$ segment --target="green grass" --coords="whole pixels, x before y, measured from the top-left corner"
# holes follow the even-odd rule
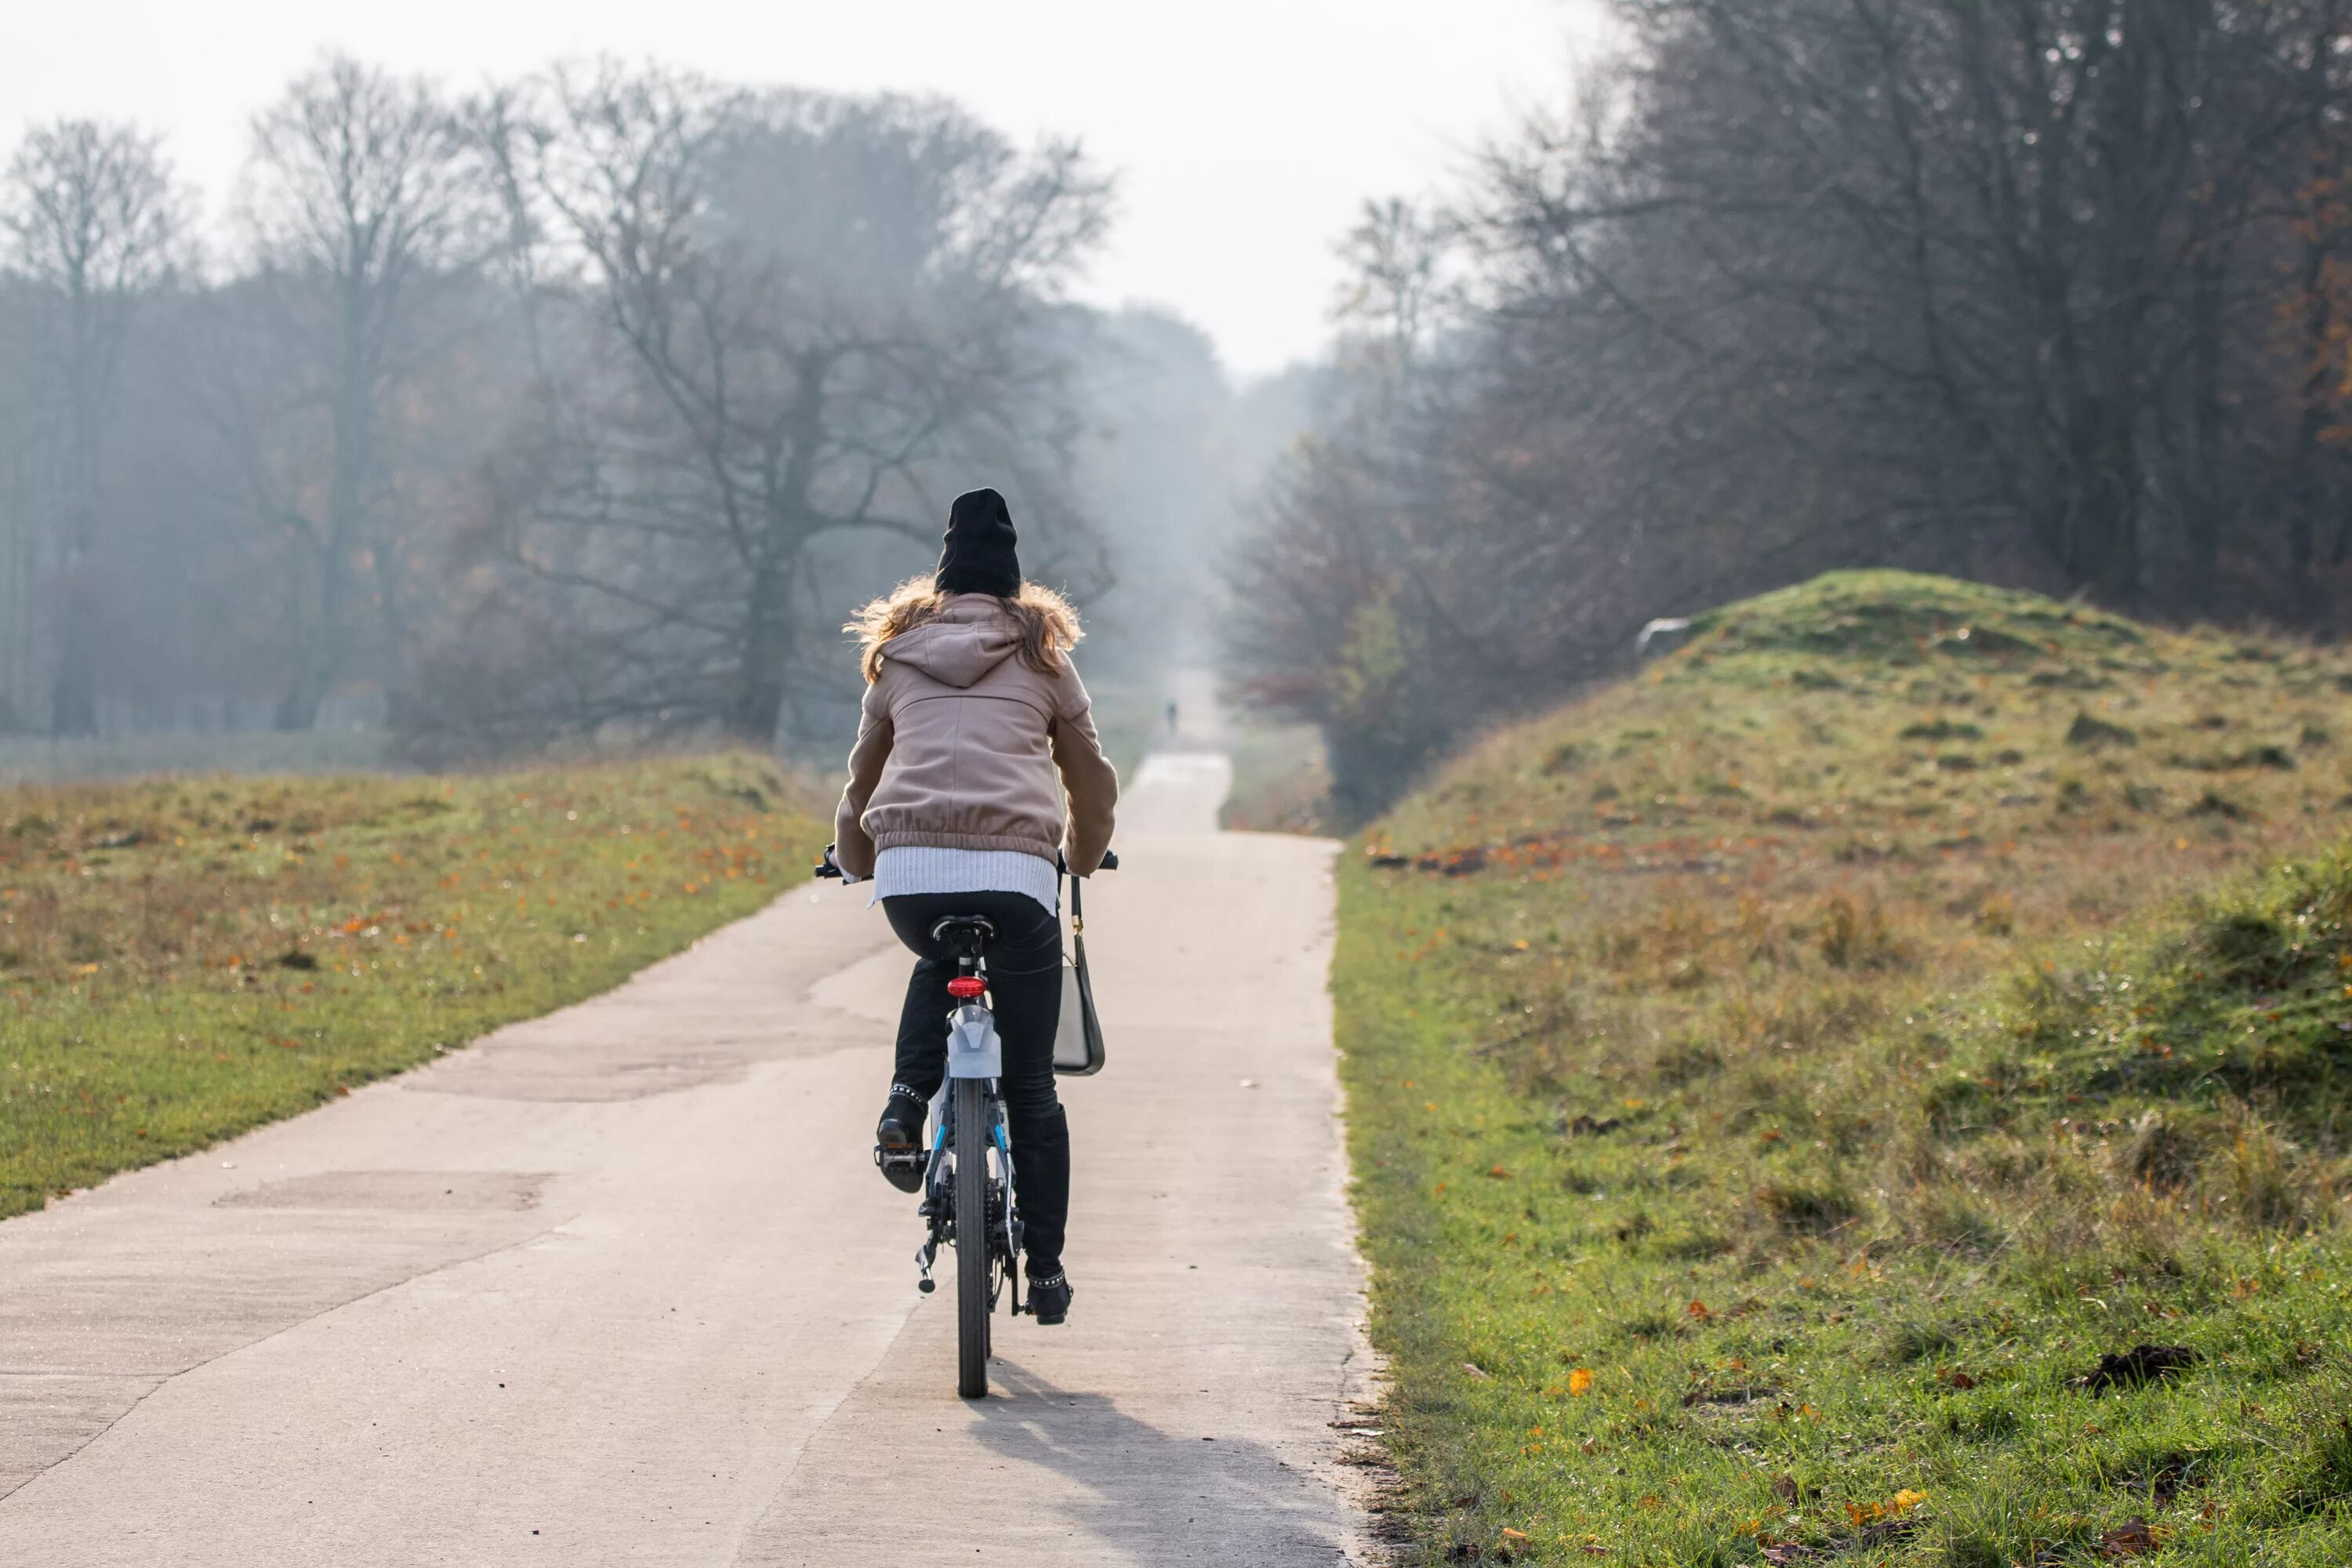
[[[0,1217],[124,1169],[193,1151],[430,1058],[504,1024],[591,996],[724,922],[752,911],[800,877],[825,834],[793,786],[764,761],[728,755],[457,778],[166,779],[103,786],[0,789]]]
[[[2294,645],[2174,635],[2041,600],[1931,578],[1846,574],[1717,613],[1690,647],[1636,680],[1492,740],[1368,832],[1343,870],[1335,989],[1378,1337],[1395,1374],[1385,1422],[1410,1561],[2046,1564],[2150,1554],[2161,1563],[2337,1564],[2352,1558],[2352,1255],[2343,1225],[2352,1129],[2352,852],[2337,847],[2351,777],[2336,752],[2352,660]],[[2147,1343],[2190,1351],[2185,1369],[2128,1387],[2085,1387],[2103,1358]]]

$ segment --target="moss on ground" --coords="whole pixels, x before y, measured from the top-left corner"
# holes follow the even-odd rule
[[[2338,847],[2352,771],[2338,752],[2352,659],[2286,643],[2172,634],[2039,598],[1902,574],[1841,574],[1704,616],[1691,646],[1633,680],[1486,743],[1367,833],[1343,869],[1336,989],[1379,1337],[1396,1375],[1385,1422],[1409,1560],[1676,1563],[2343,1563],[2352,1551],[2352,1291],[2345,1228],[2352,1037],[2352,851]]]
[[[768,900],[803,872],[825,834],[792,784],[762,760],[722,756],[456,778],[169,779],[97,786],[0,789],[0,1217],[136,1165],[190,1152],[418,1063],[499,1026],[592,995]]]

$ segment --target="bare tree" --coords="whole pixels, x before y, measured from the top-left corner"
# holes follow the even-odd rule
[[[66,120],[31,132],[13,159],[0,197],[0,226],[8,239],[7,259],[41,295],[47,329],[40,333],[56,392],[65,451],[58,649],[50,694],[50,730],[59,735],[89,734],[96,731],[100,630],[92,568],[103,527],[105,463],[125,346],[138,306],[171,278],[185,228],[185,204],[154,139],[126,126]]]
[[[293,663],[277,717],[279,729],[309,729],[364,639],[400,614],[393,563],[404,550],[404,519],[386,501],[397,472],[388,443],[401,398],[451,346],[455,331],[442,308],[486,249],[493,206],[450,109],[432,86],[339,57],[296,80],[278,103],[257,118],[242,214],[260,270],[247,320],[278,341],[270,356],[291,370],[291,378],[248,385],[223,405],[244,420],[255,506],[293,560]]]
[[[1541,119],[1494,153],[1458,205],[1466,307],[1424,348],[1386,356],[1397,416],[1367,420],[1361,396],[1278,491],[1249,561],[1265,610],[1237,629],[1237,654],[1253,687],[1332,730],[1341,786],[1375,800],[1433,743],[1382,715],[1437,703],[1455,730],[1624,658],[1636,626],[1841,565],[1909,565],[2092,595],[2137,612],[2340,625],[2352,592],[2352,447],[2340,437],[2352,165],[2341,110],[2352,82],[2352,3],[2304,0],[2252,6],[2173,0],[1620,0],[1632,49],[1566,117]],[[1411,321],[1414,225],[1375,210],[1352,242],[1378,321]],[[1381,712],[1348,710],[1369,655],[1401,685]],[[1274,622],[1354,581],[1360,599],[1307,627]]]
[[[947,494],[982,474],[1014,492],[1041,549],[1082,534],[1060,479],[1076,421],[1066,401],[1055,297],[1105,225],[1108,187],[1070,144],[1023,155],[953,106],[938,101],[738,91],[690,77],[607,67],[534,84],[527,114],[504,99],[480,116],[481,137],[510,196],[509,233],[542,255],[516,275],[566,278],[567,313],[536,437],[495,468],[489,490],[509,626],[531,621],[557,641],[541,672],[501,682],[497,714],[468,690],[465,724],[571,727],[614,721],[709,724],[763,744],[788,717],[818,641],[834,637],[840,607],[824,583],[827,565],[887,541],[908,562],[935,541]]]
[[[1445,306],[1447,255],[1457,238],[1455,219],[1449,213],[1427,211],[1400,198],[1365,202],[1358,222],[1338,248],[1349,273],[1332,310],[1343,361],[1358,374],[1410,374],[1414,358],[1440,328]]]

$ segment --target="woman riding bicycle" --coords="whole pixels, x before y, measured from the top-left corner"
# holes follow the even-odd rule
[[[932,939],[932,927],[948,916],[982,916],[995,928],[987,968],[1004,1057],[1002,1087],[1019,1187],[1030,1283],[1028,1309],[1043,1325],[1063,1322],[1073,1295],[1061,1262],[1069,1196],[1069,1135],[1052,1067],[1062,994],[1058,858],[1080,877],[1097,869],[1110,841],[1118,780],[1103,754],[1070,651],[1082,636],[1075,611],[1057,593],[1021,579],[1009,508],[995,489],[976,489],[955,500],[937,570],[865,606],[845,628],[860,636],[866,689],[846,788],[837,811],[835,860],[847,879],[871,879],[895,933],[918,955],[899,1024],[893,1083],[877,1131],[876,1161],[895,1187],[914,1193],[922,1183],[926,1107],[945,1076],[945,1026],[955,965]]]

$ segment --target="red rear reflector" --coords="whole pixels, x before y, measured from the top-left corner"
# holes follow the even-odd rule
[[[974,976],[961,976],[950,980],[948,984],[948,989],[951,996],[967,1000],[980,997],[985,992],[985,983],[982,978]]]

